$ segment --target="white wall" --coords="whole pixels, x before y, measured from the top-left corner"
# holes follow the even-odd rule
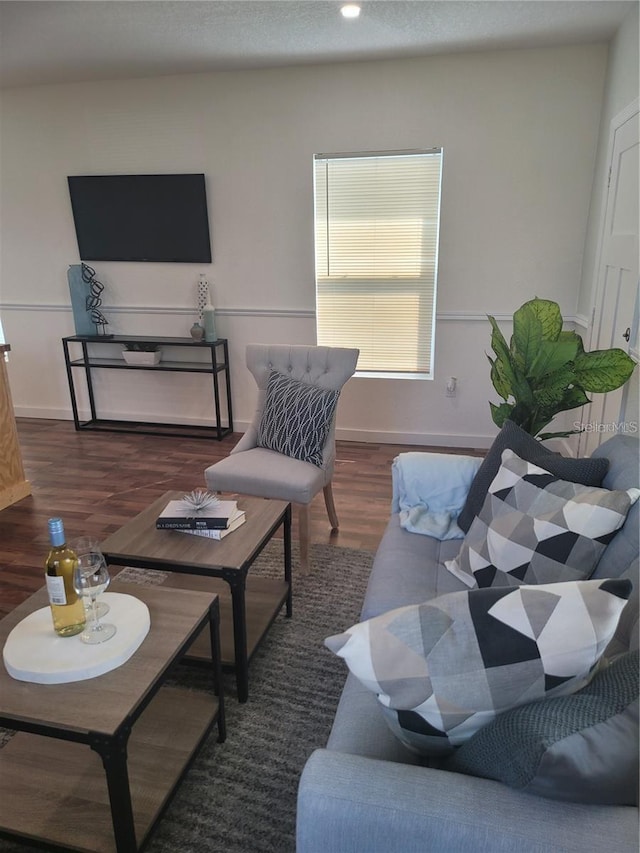
[[[312,157],[319,151],[376,150],[443,146],[444,166],[435,381],[353,379],[344,390],[337,422],[343,438],[486,446],[494,432],[487,401],[495,398],[484,353],[489,349],[488,312],[507,319],[522,302],[536,295],[556,299],[569,318],[576,312],[607,57],[606,46],[593,45],[539,50],[490,52],[409,60],[210,74],[10,90],[2,97],[0,310],[12,355],[10,366],[13,398],[18,416],[71,417],[60,338],[74,332],[66,276],[67,265],[79,262],[65,178],[68,174],[203,171],[207,179],[214,260],[211,265],[97,263],[98,277],[106,284],[105,312],[115,333],[186,335],[195,316],[197,274],[204,271],[213,284],[221,333],[231,341],[236,429],[244,428],[253,411],[253,381],[243,366],[246,342],[314,343]],[[103,414],[198,421],[207,416],[208,384],[195,377],[113,371],[104,373],[97,389]],[[458,376],[458,397],[445,398],[445,384],[450,375]]]

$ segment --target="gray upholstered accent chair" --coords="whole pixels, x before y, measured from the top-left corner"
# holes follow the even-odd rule
[[[338,529],[338,520],[333,499],[331,483],[335,459],[335,413],[332,420],[322,454],[322,467],[258,446],[259,427],[265,403],[267,385],[272,371],[322,389],[338,391],[355,372],[359,351],[355,349],[308,346],[248,344],[246,352],[246,362],[259,388],[257,408],[251,425],[229,456],[205,469],[206,485],[211,491],[236,493],[288,501],[297,506],[301,570],[307,571],[309,563],[309,505],[321,488],[332,529]]]

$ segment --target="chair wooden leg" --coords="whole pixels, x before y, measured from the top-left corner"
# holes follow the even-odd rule
[[[298,518],[299,549],[300,551],[300,566],[302,574],[307,574],[309,570],[309,538],[310,516],[310,509],[309,505],[299,505]]]
[[[330,481],[323,489],[325,504],[332,530],[337,530],[339,527],[339,523],[335,507],[332,490],[332,485]]]

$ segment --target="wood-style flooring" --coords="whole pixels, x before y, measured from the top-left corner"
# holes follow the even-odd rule
[[[48,548],[47,518],[62,516],[68,539],[88,534],[102,540],[165,491],[172,489],[188,491],[204,486],[204,468],[227,455],[240,437],[238,433],[219,441],[113,433],[76,432],[71,421],[18,419],[18,433],[25,471],[33,494],[0,512],[0,617],[6,614],[43,585],[43,564]],[[424,450],[448,452],[443,448],[407,446],[338,441],[333,491],[341,529],[331,533],[321,492],[311,507],[311,542],[375,551],[389,517],[391,497],[391,463],[398,452]],[[457,448],[454,452],[482,455],[481,451]]]

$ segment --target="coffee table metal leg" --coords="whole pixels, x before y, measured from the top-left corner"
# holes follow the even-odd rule
[[[226,738],[226,728],[221,655],[220,630],[220,617],[219,598],[216,597],[215,601],[211,604],[209,613],[210,637],[215,695],[218,697],[218,715],[217,719],[218,731],[218,742],[224,742]]]
[[[243,572],[235,573],[234,578],[228,578],[232,600],[235,665],[238,698],[239,702],[246,702],[248,698],[248,670],[245,592],[246,579]]]
[[[116,849],[118,853],[135,853],[137,848],[127,766],[127,742],[130,732],[129,728],[120,730],[115,737],[107,737],[94,733],[90,733],[90,745],[101,757],[106,776],[112,819]]]
[[[286,601],[286,617],[292,617],[292,513],[291,504],[289,503],[285,512],[284,519],[284,573],[285,581],[289,584],[289,589]]]

